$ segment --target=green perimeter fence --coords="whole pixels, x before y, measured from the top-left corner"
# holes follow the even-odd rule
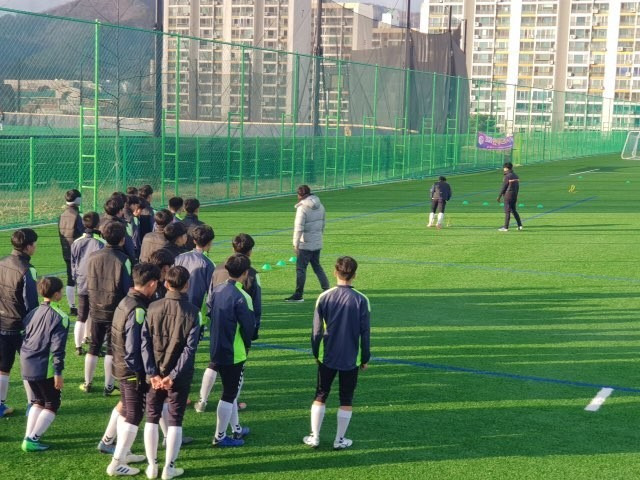
[[[527,164],[621,151],[628,130],[638,128],[640,106],[579,93],[554,91],[534,86],[513,86],[427,72],[404,70],[184,36],[0,9],[6,14],[0,17],[0,108],[3,112],[0,138],[0,227],[50,222],[60,214],[66,189],[82,189],[85,209],[98,209],[111,192],[150,183],[158,193],[159,203],[164,205],[171,196],[198,197],[204,204],[292,193],[303,182],[317,190],[493,168],[502,164],[506,153],[476,149],[478,132],[497,136],[514,135],[516,145],[510,154],[514,163]]]

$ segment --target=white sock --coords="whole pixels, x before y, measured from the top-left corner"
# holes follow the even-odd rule
[[[117,430],[118,418],[121,416],[117,409],[115,406],[111,413],[110,419],[109,421],[103,437],[102,442],[106,444],[112,444],[117,434]]]
[[[6,401],[9,385],[9,377],[8,375],[0,374],[0,404],[4,404]]]
[[[34,398],[35,396],[28,381],[23,379],[23,383],[25,390],[27,398],[27,402],[30,404],[33,403]]]
[[[84,337],[85,324],[81,322],[77,321],[76,320],[74,327],[74,337],[75,347],[79,349],[82,345]]]
[[[239,420],[237,398],[236,399],[231,406],[233,406],[231,415],[230,420],[231,427],[233,432],[236,433],[241,432],[242,428],[239,422]]]
[[[160,429],[162,430],[165,440],[168,434],[168,426],[167,422],[169,406],[167,402],[163,403],[163,407],[160,420],[159,421]]]
[[[35,426],[37,422],[39,416],[43,411],[42,407],[38,405],[33,405],[29,411],[27,420],[27,424],[25,434],[25,438],[29,438],[33,435]]]
[[[335,441],[337,442],[342,439],[345,435],[352,415],[352,411],[342,410],[344,409],[338,409],[337,416],[337,431]]]
[[[92,384],[98,360],[97,356],[89,354],[85,355],[85,384]]]
[[[214,369],[207,368],[203,375],[202,383],[200,391],[200,400],[206,402],[208,398],[215,383],[217,377],[217,373]]]
[[[66,295],[69,306],[69,307],[74,308],[76,307],[75,298],[75,287],[67,286],[66,289]]]
[[[118,422],[117,441],[113,459],[120,463],[126,463],[126,457],[134,442],[138,431],[138,426],[130,424],[125,421]]]
[[[90,315],[86,320],[84,324],[84,338],[90,338],[91,334],[90,323]]]
[[[222,400],[221,399],[218,404],[217,411],[216,439],[220,440],[226,436],[226,431],[230,421],[232,413],[233,408],[233,404]]]
[[[437,221],[438,225],[442,225],[443,224],[444,214],[445,213],[438,213],[438,219]]]
[[[430,213],[429,216],[429,225],[433,225],[434,218],[435,214],[434,213]]]
[[[43,409],[40,414],[39,414],[34,427],[32,433],[29,438],[32,440],[37,441],[42,437],[49,427],[57,415],[49,410]]]
[[[144,429],[144,439],[145,451],[147,459],[149,465],[157,465],[157,459],[158,437],[159,437],[158,430],[158,424],[155,424],[147,422]]]
[[[174,426],[169,426],[168,431],[166,442],[166,451],[165,468],[170,467],[174,467],[174,464],[178,456],[182,442],[182,427]]]
[[[319,439],[320,432],[324,417],[325,411],[325,405],[320,405],[312,404],[311,411],[311,432],[314,437]]]
[[[113,368],[113,355],[105,355],[104,360],[104,371],[105,375],[104,384],[105,388],[112,389],[114,385]]]

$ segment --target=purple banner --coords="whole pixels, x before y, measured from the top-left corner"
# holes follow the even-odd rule
[[[514,148],[514,140],[513,136],[509,136],[501,138],[495,138],[488,135],[484,133],[479,132],[477,139],[477,148],[481,149],[494,150],[506,150]]]

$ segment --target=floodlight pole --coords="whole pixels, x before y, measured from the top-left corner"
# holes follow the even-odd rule
[[[402,99],[403,105],[403,117],[405,120],[405,129],[409,128],[408,120],[409,106],[410,103],[408,97],[410,90],[409,79],[411,64],[410,60],[412,48],[411,47],[411,27],[410,23],[411,17],[411,0],[407,0],[406,28],[405,31],[405,55],[404,64],[405,76],[403,84],[403,95]]]
[[[314,136],[319,136],[322,134],[319,123],[320,86],[320,76],[321,62],[323,53],[322,44],[322,4],[323,0],[316,0],[317,4],[316,17],[316,28],[313,52],[314,60],[314,74],[313,85],[312,128]]]
[[[164,0],[156,0],[155,25],[154,24],[155,38],[155,65],[154,69],[155,83],[155,93],[153,131],[154,137],[161,137],[162,133],[163,88],[162,81],[163,49]]]

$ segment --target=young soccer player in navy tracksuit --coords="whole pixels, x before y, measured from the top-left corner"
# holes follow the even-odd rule
[[[11,239],[13,250],[12,254],[0,259],[0,418],[13,413],[13,409],[5,404],[9,386],[9,376],[14,363],[16,354],[20,349],[22,342],[23,321],[28,312],[38,307],[38,296],[36,284],[36,271],[29,261],[36,251],[38,236],[34,230],[26,228],[14,232]],[[24,384],[30,402],[32,398],[28,383]]]
[[[203,302],[211,281],[215,267],[215,264],[209,258],[208,254],[212,244],[215,235],[213,230],[208,224],[195,227],[192,234],[196,244],[196,248],[189,252],[178,255],[175,260],[175,265],[184,267],[190,272],[190,277],[188,293],[188,297],[192,304],[199,308],[202,308]]]
[[[141,334],[149,304],[160,280],[160,269],[154,265],[146,263],[136,265],[132,270],[133,287],[118,306],[115,313],[111,331],[113,355],[114,376],[120,383],[122,411],[125,420],[117,423],[117,441],[112,461],[107,468],[107,474],[111,476],[127,476],[139,473],[139,469],[127,466],[127,458],[135,440],[144,411],[145,394],[148,390],[142,357]]]
[[[340,407],[337,414],[337,431],[333,445],[334,449],[343,449],[352,446],[352,440],[344,438],[351,418],[353,397],[357,383],[358,371],[366,369],[370,356],[370,305],[367,297],[353,288],[352,283],[356,276],[357,263],[353,258],[345,256],[337,259],[334,274],[337,278],[337,286],[321,294],[318,298],[314,315],[311,343],[313,353],[318,363],[317,385],[315,399],[311,408],[311,434],[302,438],[305,444],[315,448],[319,445],[321,428],[325,411],[325,406],[334,378],[339,375],[339,385]]]
[[[431,204],[431,210],[427,227],[433,227],[435,224],[438,229],[442,228],[445,212],[446,203],[451,199],[452,194],[450,185],[446,182],[446,177],[440,176],[438,181],[433,184],[430,190]],[[437,222],[435,221],[436,217],[437,212]]]
[[[71,315],[77,315],[76,301],[75,296],[75,284],[71,269],[71,246],[75,240],[81,236],[84,230],[81,216],[79,212],[79,208],[81,204],[82,198],[80,191],[72,189],[67,191],[65,195],[66,207],[64,211],[61,215],[58,222],[59,234],[63,257],[67,268],[67,280],[66,295]]]
[[[152,232],[146,234],[142,240],[140,252],[140,262],[148,262],[152,253],[167,246],[170,242],[165,238],[164,231],[165,227],[173,222],[173,215],[168,209],[161,209],[156,212],[154,218],[156,229]]]
[[[105,224],[102,228],[102,235],[107,244],[104,248],[90,255],[87,264],[87,286],[89,301],[89,313],[91,317],[91,343],[89,351],[85,357],[85,381],[79,388],[88,393],[91,389],[98,358],[103,342],[107,345],[107,353],[104,359],[104,396],[113,395],[115,389],[112,369],[111,328],[114,313],[119,303],[127,294],[131,285],[131,261],[123,249],[126,234],[125,227],[122,222],[114,221]]]
[[[168,292],[164,299],[152,303],[147,312],[147,317],[142,329],[142,356],[146,373],[151,385],[146,400],[146,410],[147,420],[144,432],[145,448],[149,465],[146,471],[148,478],[156,478],[158,472],[157,459],[157,452],[159,436],[158,426],[162,413],[164,401],[168,398],[168,433],[166,441],[166,451],[165,464],[162,474],[162,479],[170,479],[183,474],[183,469],[174,467],[182,442],[182,424],[194,371],[195,356],[200,334],[201,316],[198,308],[191,304],[187,297],[189,274],[184,267],[174,266],[167,272],[166,281]]]
[[[89,300],[87,284],[87,265],[89,257],[92,253],[103,248],[106,242],[102,238],[98,228],[100,221],[99,215],[95,212],[88,212],[81,217],[85,228],[84,233],[81,237],[74,241],[71,247],[71,265],[72,275],[77,288],[78,305],[77,316],[74,328],[74,341],[77,355],[85,355],[82,345],[84,339],[89,337],[90,330],[87,322],[89,315]]]
[[[255,321],[255,327],[252,340],[258,340],[262,309],[261,308],[261,287],[259,275],[253,267],[250,267],[247,274],[247,278],[242,282],[243,290],[248,293],[252,300],[253,310]],[[210,363],[204,372],[201,386],[199,399],[194,405],[196,412],[201,413],[205,411],[209,396],[217,377],[217,374],[212,363]],[[255,242],[251,236],[242,232],[236,236],[232,241],[233,250],[237,253],[243,254],[250,258]],[[224,264],[215,268],[210,284],[210,290],[212,290],[217,286],[228,281],[229,274]],[[245,403],[238,403],[238,408],[242,410],[247,407]],[[242,390],[242,383],[238,389]],[[234,419],[237,413],[233,414]]]
[[[218,404],[216,432],[213,441],[213,447],[235,447],[244,445],[243,439],[249,432],[249,428],[241,427],[237,415],[237,398],[248,353],[255,326],[255,320],[251,298],[242,288],[242,282],[246,280],[250,264],[249,258],[241,254],[235,254],[227,259],[225,266],[229,276],[228,281],[213,288],[207,301],[208,315],[211,321],[210,360],[213,367],[220,375],[223,387],[221,398]],[[231,421],[233,437],[227,437],[226,432]]]
[[[61,391],[63,387],[63,376],[65,353],[69,322],[67,314],[63,312],[57,302],[62,298],[63,282],[55,277],[43,277],[38,284],[38,291],[43,298],[43,303],[36,309],[31,311],[25,318],[25,335],[20,352],[21,370],[23,379],[28,382],[33,394],[32,405],[28,414],[25,437],[22,443],[22,450],[26,452],[34,452],[46,450],[48,446],[41,443],[41,439],[54,420],[61,403]]]
[[[186,213],[182,221],[187,229],[188,237],[187,244],[184,246],[189,250],[195,248],[195,243],[191,237],[191,233],[194,228],[199,225],[203,225],[205,223],[198,219],[198,216],[200,205],[199,199],[192,198],[190,199],[186,199],[184,203],[184,208]]]

